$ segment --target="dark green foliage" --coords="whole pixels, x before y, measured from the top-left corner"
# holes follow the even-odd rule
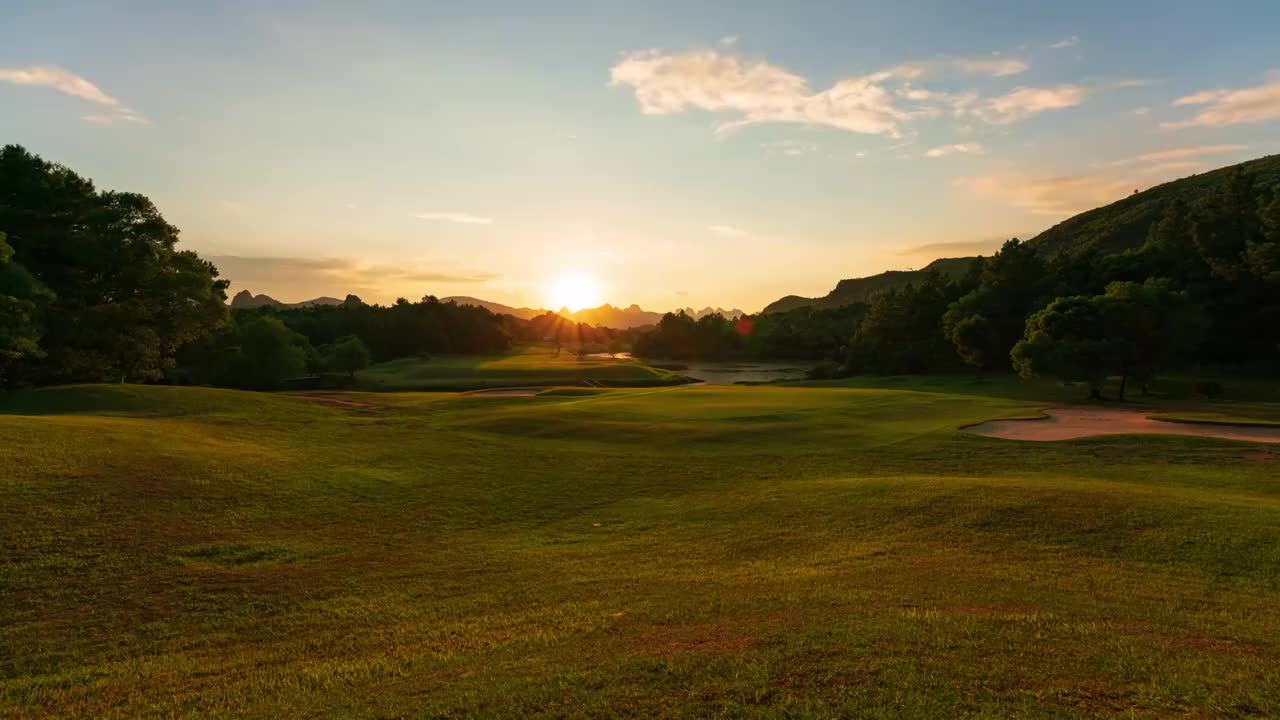
[[[20,265],[13,261],[13,251],[6,241],[6,235],[0,231],[0,386],[9,385],[13,379],[12,369],[22,360],[37,359],[44,355],[39,345],[41,331],[36,314],[53,299],[52,295]]]
[[[991,258],[983,263],[977,277],[978,285],[948,308],[941,320],[947,335],[965,362],[978,368],[1001,367],[1007,363],[1010,350],[1023,334],[1026,317],[1048,301],[1046,267],[1041,256],[1030,245],[1015,239],[1010,240]]]
[[[372,360],[378,362],[433,353],[490,354],[509,350],[511,338],[500,317],[482,308],[441,302],[431,295],[416,304],[402,298],[390,306],[367,305],[354,296],[349,296],[341,305],[286,309],[262,308],[237,312],[237,316],[253,317],[268,313],[278,317],[286,326],[302,335],[315,347],[333,345],[348,337],[358,338],[368,350]]]
[[[1057,298],[1045,308],[1032,315],[1026,322],[1026,338],[1015,345],[1011,353],[1014,367],[1023,377],[1042,376],[1056,377],[1066,382],[1082,381],[1089,384],[1091,397],[1100,397],[1102,385],[1118,354],[1115,343],[1107,337],[1103,312],[1094,299],[1080,296]]]
[[[238,326],[235,333],[239,346],[230,366],[230,376],[223,379],[220,384],[247,389],[272,389],[280,386],[286,379],[304,374],[307,370],[307,363],[310,346],[302,335],[287,328],[277,317],[258,317]]]
[[[944,335],[940,320],[947,307],[955,301],[963,288],[959,283],[950,281],[940,274],[930,272],[920,282],[884,292],[874,297],[858,330],[851,341],[846,360],[845,372],[899,374],[923,373],[955,366],[957,362],[955,350]]]
[[[37,312],[28,306],[22,314],[38,327],[40,353],[26,352],[10,362],[9,375],[25,382],[136,381],[159,379],[181,346],[210,332],[227,320],[225,282],[217,279],[216,269],[191,252],[176,250],[178,229],[166,222],[150,199],[134,193],[97,192],[92,183],[64,167],[46,161],[15,145],[0,149],[0,230],[7,234],[13,262],[21,265],[36,285],[46,290]]]
[[[330,370],[346,373],[353,378],[356,372],[370,366],[370,352],[363,342],[357,337],[353,335],[341,339],[332,346],[326,358],[326,364]]]
[[[1159,370],[1168,368],[1187,355],[1202,339],[1206,324],[1206,317],[1202,309],[1192,303],[1185,292],[1177,291],[1169,280],[1149,280],[1143,284],[1128,282],[1111,283],[1105,294],[1095,298],[1105,318],[1107,336],[1117,342],[1119,367],[1115,369],[1121,375],[1120,398],[1124,397],[1126,380],[1139,382],[1144,394]]]
[[[682,360],[698,359],[709,360],[723,360],[741,356],[744,352],[750,319],[732,321],[717,313],[705,316],[696,320],[682,310],[675,313],[666,313],[654,330],[638,338],[634,346],[634,354],[643,357],[655,357]]]

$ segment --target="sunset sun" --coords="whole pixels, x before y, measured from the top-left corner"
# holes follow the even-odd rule
[[[545,298],[549,309],[556,310],[566,307],[574,311],[602,304],[601,290],[597,279],[591,275],[580,271],[565,271],[551,278],[545,286]]]

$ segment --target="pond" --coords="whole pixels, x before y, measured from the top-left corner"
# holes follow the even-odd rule
[[[708,384],[730,384],[748,382],[754,383],[781,380],[792,380],[803,379],[808,366],[803,363],[731,362],[689,362],[686,369],[679,370],[680,373]]]

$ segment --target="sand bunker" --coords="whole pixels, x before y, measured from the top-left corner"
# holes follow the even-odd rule
[[[1016,440],[1037,441],[1056,441],[1103,435],[1142,434],[1183,435],[1280,444],[1280,428],[1244,426],[1208,423],[1178,423],[1150,419],[1145,411],[1116,409],[1068,408],[1051,408],[1044,411],[1048,418],[1029,420],[995,420],[961,428],[965,431],[985,436]]]

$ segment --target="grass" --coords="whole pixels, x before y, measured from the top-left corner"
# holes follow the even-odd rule
[[[358,389],[372,391],[459,391],[518,386],[561,386],[582,385],[616,387],[646,387],[682,384],[690,381],[678,373],[653,367],[633,358],[578,358],[566,350],[557,355],[550,347],[532,346],[518,349],[508,354],[493,356],[434,356],[430,358],[404,358],[372,366],[358,373]]]
[[[693,386],[626,389],[518,398],[400,393],[342,395],[362,405],[332,406],[285,396],[190,388],[91,386],[26,391],[0,405],[0,717],[640,717],[865,718],[1276,717],[1280,703],[1280,447],[1185,437],[1113,437],[1058,443],[1015,443],[959,433],[956,427],[995,417],[1029,417],[1050,398],[1002,397],[942,385],[928,389]]]

